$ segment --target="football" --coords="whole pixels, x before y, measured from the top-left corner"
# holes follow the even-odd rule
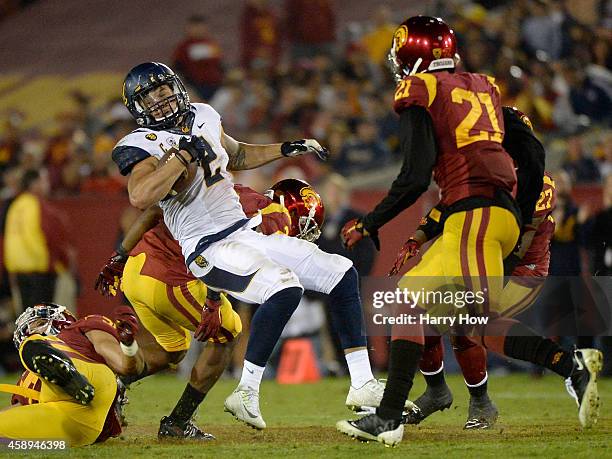
[[[197,168],[197,163],[192,162],[184,172],[176,181],[173,186],[168,196],[173,196],[178,194],[182,192],[188,188],[191,184],[196,176]],[[170,149],[161,157],[158,163],[157,168],[163,167],[177,150],[175,149]]]

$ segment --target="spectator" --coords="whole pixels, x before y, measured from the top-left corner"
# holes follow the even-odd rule
[[[366,50],[371,61],[379,65],[384,66],[387,62],[387,58],[391,45],[391,40],[398,25],[391,19],[391,9],[386,5],[381,5],[377,10],[374,19],[374,28],[362,38],[362,42]]]
[[[588,225],[589,229],[587,239],[591,254],[592,273],[597,276],[612,276],[612,174],[610,174],[604,179],[603,202],[603,209],[590,219]]]
[[[215,39],[210,35],[207,18],[200,15],[194,15],[189,18],[186,29],[186,37],[178,44],[173,56],[174,67],[194,89],[202,100],[209,101],[220,86],[223,80],[222,57],[221,47]]]
[[[240,22],[241,46],[241,65],[246,70],[259,70],[268,76],[278,65],[281,53],[281,35],[279,19],[269,4],[269,0],[247,0],[243,9]]]
[[[4,263],[11,279],[11,288],[13,299],[19,311],[43,301],[53,301],[58,273],[70,270],[76,273],[76,252],[70,241],[70,235],[63,215],[47,201],[50,189],[49,181],[46,171],[30,170],[24,173],[21,184],[21,192],[8,207],[5,227],[4,250]]]
[[[291,44],[291,58],[295,61],[305,58],[312,58],[318,55],[333,55],[336,41],[336,15],[330,0],[285,0],[286,24],[286,34]]]
[[[355,138],[347,141],[344,145],[335,164],[336,169],[346,176],[358,172],[364,172],[370,170],[379,168],[387,164],[391,158],[391,154],[386,144],[379,139],[377,125],[368,120],[361,120],[356,127],[357,132]]]
[[[600,177],[597,165],[593,158],[584,154],[584,150],[582,137],[580,135],[576,135],[569,138],[567,142],[567,158],[563,165],[563,169],[570,174],[572,181],[576,183],[584,183],[597,182]]]

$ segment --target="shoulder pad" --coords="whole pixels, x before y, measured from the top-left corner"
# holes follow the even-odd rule
[[[122,175],[128,175],[136,164],[150,156],[151,156],[148,152],[138,147],[128,146],[116,146],[112,152],[112,158],[118,167]]]
[[[421,106],[425,108],[429,108],[435,100],[437,92],[437,77],[433,74],[421,73],[406,77],[397,85],[394,97],[394,110],[399,113],[408,107],[414,105]]]

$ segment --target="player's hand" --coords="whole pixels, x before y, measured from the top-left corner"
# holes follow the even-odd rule
[[[135,337],[139,329],[138,321],[134,310],[128,306],[120,306],[114,310],[115,324],[118,334],[120,343],[129,346],[133,344]]]
[[[262,222],[259,228],[263,234],[267,235],[272,234],[283,234],[288,235],[291,224],[291,220],[289,212],[287,208],[276,202],[273,202],[261,210],[262,214]]]
[[[302,139],[300,140],[284,142],[281,146],[281,152],[284,157],[294,157],[309,153],[315,153],[321,160],[326,161],[329,156],[329,151],[320,145],[318,141],[314,139]]]
[[[125,264],[128,258],[128,254],[120,254],[114,251],[113,253],[101,270],[95,282],[95,290],[97,290],[104,296],[116,296],[118,290],[119,290]]]
[[[186,151],[191,157],[191,162],[197,161],[197,162],[201,163],[204,161],[206,154],[206,146],[205,142],[201,137],[197,136],[192,136],[188,137],[181,137],[178,146],[179,150]]]
[[[207,294],[205,306],[202,311],[201,320],[199,325],[194,333],[194,337],[199,341],[205,341],[216,336],[219,332],[221,327],[221,314],[220,310],[221,304],[221,298],[220,293],[209,288]]]
[[[370,237],[374,243],[377,250],[380,250],[380,243],[376,234],[372,234],[367,231],[363,225],[361,219],[351,219],[343,227],[341,231],[341,237],[343,245],[346,249],[351,250],[361,240],[366,237]]]
[[[419,254],[420,244],[416,239],[410,237],[404,244],[398,253],[395,261],[391,269],[388,274],[388,276],[393,276],[398,274],[404,264],[411,258]]]

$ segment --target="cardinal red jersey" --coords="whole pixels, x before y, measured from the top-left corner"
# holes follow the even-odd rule
[[[499,90],[493,78],[485,75],[461,72],[457,73],[442,72],[417,74],[407,77],[399,83],[395,93],[394,110],[399,113],[409,106],[415,105],[423,107],[428,110],[432,120],[437,143],[438,155],[434,171],[434,178],[441,190],[441,203],[446,206],[465,198],[479,196],[493,198],[496,189],[501,189],[513,194],[516,183],[516,175],[511,158],[501,145],[504,134],[502,107]]]
[[[97,353],[91,341],[84,334],[95,329],[109,333],[119,341],[116,327],[113,321],[107,317],[100,315],[89,315],[65,327],[64,329],[56,336],[77,353],[73,353],[62,349],[62,352],[66,353],[69,357],[82,359],[84,357],[89,360],[98,363],[106,363],[105,359]]]
[[[171,286],[179,286],[196,279],[187,269],[180,246],[162,221],[153,228],[145,233],[143,237],[130,253],[130,256],[136,256],[142,253],[146,253],[146,259],[140,273],[153,278]],[[245,186],[235,184],[234,189],[239,194],[240,202],[246,215],[251,217],[271,203],[270,199]]]
[[[527,276],[546,277],[548,273],[550,258],[550,242],[554,234],[555,228],[555,223],[551,214],[555,207],[556,203],[556,196],[555,183],[548,173],[544,175],[543,188],[537,203],[533,216],[534,222],[537,219],[542,219],[536,230],[532,243],[519,264],[517,265],[512,274],[514,276]]]

